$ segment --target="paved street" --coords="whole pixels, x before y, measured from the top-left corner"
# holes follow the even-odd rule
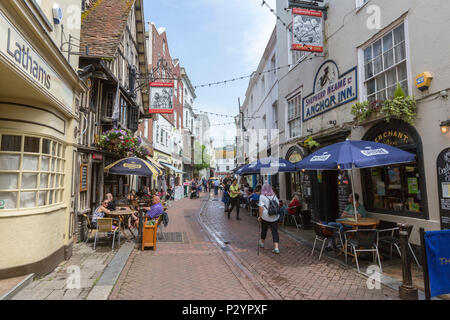
[[[369,290],[366,285],[367,278],[358,274],[351,268],[346,268],[324,257],[317,262],[317,255],[310,257],[310,248],[293,240],[283,233],[280,234],[280,255],[273,254],[270,231],[264,248],[257,254],[258,225],[255,218],[248,215],[246,210],[241,209],[241,221],[236,221],[234,211],[229,221],[223,211],[223,205],[219,198],[207,200],[207,194],[203,193],[200,200],[184,199],[173,204],[169,210],[170,224],[163,232],[184,232],[183,243],[165,242],[158,242],[157,250],[133,251],[109,299],[221,299],[230,300],[257,299],[332,300],[337,299],[341,300],[366,299],[377,300],[398,298],[398,291],[382,286],[380,290]]]

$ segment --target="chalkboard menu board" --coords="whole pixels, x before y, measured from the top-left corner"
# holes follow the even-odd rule
[[[350,185],[350,181],[348,175],[346,171],[343,171],[339,173],[338,178],[338,202],[339,214],[340,216],[348,204],[348,198],[349,194],[351,191],[349,185]]]
[[[440,153],[437,159],[437,170],[439,199],[439,203],[441,226],[442,230],[450,229],[450,148],[447,148]]]
[[[87,191],[88,189],[88,164],[81,164],[80,169],[80,192]]]

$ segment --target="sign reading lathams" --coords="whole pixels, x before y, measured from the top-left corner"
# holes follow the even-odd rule
[[[65,84],[56,72],[47,63],[30,44],[20,33],[10,21],[6,17],[0,10],[0,54],[8,60],[27,77],[50,94],[63,105],[64,108],[71,112],[72,108],[73,91],[69,86]]]

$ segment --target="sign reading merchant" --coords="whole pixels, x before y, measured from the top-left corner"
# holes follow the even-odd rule
[[[174,83],[155,82],[151,82],[150,85],[150,93],[151,97],[149,113],[158,113],[173,114],[174,110],[173,109],[173,99]]]
[[[25,38],[5,16],[0,10],[0,55],[2,55],[27,77],[45,91],[55,98],[67,111],[72,112],[73,96],[73,91],[48,64]]]
[[[356,99],[358,94],[357,89],[357,69],[355,67],[341,75],[336,63],[332,60],[328,60],[321,65],[314,79],[313,93],[303,98],[302,105],[302,117],[304,122],[330,110],[350,102]]]
[[[292,11],[293,16],[292,33],[292,50],[315,52],[323,52],[323,14],[321,11],[293,8]]]

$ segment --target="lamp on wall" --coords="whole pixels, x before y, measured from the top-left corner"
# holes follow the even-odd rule
[[[449,132],[450,126],[450,120],[445,121],[441,122],[440,127],[441,133],[443,134],[447,134]]]

